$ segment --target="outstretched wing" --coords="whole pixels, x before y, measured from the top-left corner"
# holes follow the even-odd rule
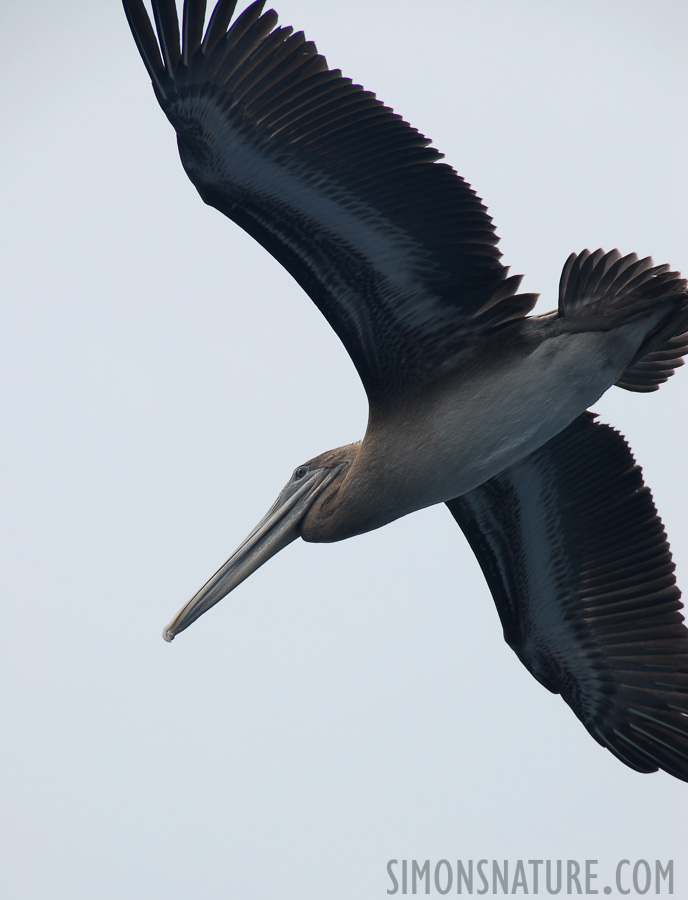
[[[560,434],[524,460],[469,493],[447,504],[475,553],[493,595],[504,629],[505,639],[533,675],[552,692],[560,693],[596,740],[632,768],[645,773],[662,769],[688,782],[688,637],[668,543],[649,491],[623,437],[609,426],[597,423],[593,415],[585,412]]]
[[[509,277],[501,262],[491,218],[473,190],[429,145],[429,141],[360,86],[330,68],[311,42],[288,27],[277,27],[275,11],[262,12],[263,0],[253,3],[228,27],[236,2],[220,0],[204,33],[205,0],[185,0],[181,39],[174,0],[152,0],[157,39],[141,0],[123,0],[125,11],[160,104],[176,130],[183,165],[204,200],[227,215],[257,239],[299,282],[343,341],[371,398],[420,379],[461,347],[470,334],[523,316],[534,306],[535,295],[516,295],[520,277]]]

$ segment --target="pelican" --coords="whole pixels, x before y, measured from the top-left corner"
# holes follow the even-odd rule
[[[668,542],[642,475],[623,437],[588,410],[613,385],[635,392],[653,391],[671,376],[688,350],[688,296],[685,280],[668,266],[614,250],[573,253],[563,266],[556,311],[530,316],[537,295],[518,292],[520,280],[501,263],[496,233],[482,200],[417,130],[327,63],[303,34],[277,25],[277,15],[257,0],[233,20],[236,0],[219,0],[206,27],[205,0],[185,0],[181,30],[174,0],[152,0],[153,25],[141,0],[123,0],[125,13],[157,98],[177,134],[182,165],[204,201],[218,209],[258,240],[295,278],[336,331],[360,375],[370,408],[364,440],[324,452],[299,465],[267,514],[225,563],[176,615],[163,633],[169,642],[291,541],[337,541],[377,528],[423,507],[445,502],[476,555],[496,604],[507,642],[539,683],[565,699],[596,741],[637,772],[665,771],[688,782],[688,637]]]

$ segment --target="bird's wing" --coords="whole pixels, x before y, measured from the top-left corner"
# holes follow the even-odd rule
[[[646,773],[660,768],[688,782],[688,637],[668,543],[649,491],[623,437],[609,426],[597,423],[593,415],[585,412],[560,434],[525,459],[469,493],[447,504],[473,549],[493,595],[503,625],[505,638],[531,673],[550,691],[561,694],[596,740],[632,768]]]
[[[236,2],[220,0],[204,33],[205,0],[185,0],[181,36],[174,0],[152,0],[157,38],[141,0],[123,0],[125,11],[160,104],[176,130],[183,165],[204,200],[234,220],[261,243],[299,282],[343,341],[371,398],[420,378],[462,347],[471,334],[524,316],[534,305],[535,295],[516,293],[521,277],[509,276],[500,259],[494,227],[479,196],[429,145],[429,141],[360,86],[330,68],[313,43],[286,27],[277,27],[275,11],[262,12],[263,0],[252,4],[228,27]]]

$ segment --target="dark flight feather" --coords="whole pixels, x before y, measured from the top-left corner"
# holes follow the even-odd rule
[[[178,133],[182,162],[204,200],[234,219],[285,266],[317,304],[347,348],[370,396],[375,398],[430,376],[436,364],[461,351],[472,334],[521,318],[533,307],[535,295],[517,293],[520,277],[510,277],[501,262],[494,227],[481,200],[422,135],[365,90],[331,69],[304,35],[276,27],[274,11],[262,12],[263,2],[253,3],[228,27],[235,3],[219,3],[202,39],[204,4],[191,0],[184,7],[181,49],[173,0],[159,0],[153,5],[160,50],[141,0],[124,0],[124,7],[159,100]]]
[[[643,773],[659,769],[688,782],[688,635],[668,543],[650,493],[623,437],[609,426],[597,423],[593,414],[585,413],[540,449],[471,492],[447,504],[475,552],[496,603],[506,640],[532,674],[549,690],[561,694],[595,739],[629,766]]]

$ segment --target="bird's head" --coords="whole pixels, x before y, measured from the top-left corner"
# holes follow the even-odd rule
[[[342,477],[358,452],[358,445],[352,444],[326,452],[297,467],[271,508],[225,563],[181,609],[163,631],[163,638],[169,642],[229,593],[264,563],[298,537],[311,541],[333,540],[337,537],[329,537],[328,525],[332,518]]]

